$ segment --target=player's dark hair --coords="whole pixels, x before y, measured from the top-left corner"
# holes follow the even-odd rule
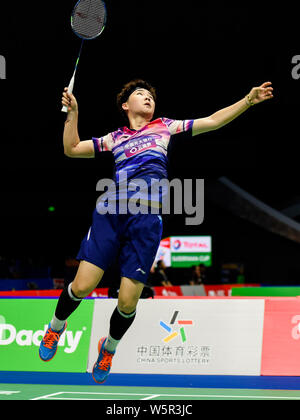
[[[126,114],[122,108],[122,104],[126,102],[131,94],[132,93],[138,88],[143,88],[149,91],[153,97],[154,101],[156,102],[157,97],[155,88],[148,83],[148,82],[141,79],[134,79],[124,85],[121,91],[117,96],[117,104],[119,111],[123,114],[121,115],[126,116]]]

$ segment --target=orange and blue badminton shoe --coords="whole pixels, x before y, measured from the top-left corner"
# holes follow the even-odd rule
[[[102,337],[104,338],[101,338],[98,344],[98,349],[99,355],[97,360],[95,364],[94,365],[92,374],[93,378],[96,383],[101,384],[105,382],[110,372],[112,363],[112,359],[115,354],[115,352],[111,352],[107,351],[104,347],[107,337]]]
[[[40,344],[39,351],[39,356],[42,361],[46,361],[47,362],[53,359],[57,351],[57,348],[59,340],[61,336],[65,330],[67,326],[66,322],[64,326],[60,331],[57,332],[51,329],[51,324],[49,324],[48,328]]]

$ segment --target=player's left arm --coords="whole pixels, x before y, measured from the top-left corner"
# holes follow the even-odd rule
[[[216,130],[224,126],[229,123],[235,119],[243,113],[250,107],[257,104],[269,99],[273,98],[273,89],[271,82],[264,82],[261,86],[253,88],[248,95],[244,98],[232,105],[222,109],[211,115],[209,117],[197,119],[194,120],[192,135],[194,136],[206,132]]]

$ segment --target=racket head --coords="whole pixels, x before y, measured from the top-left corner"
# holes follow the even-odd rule
[[[105,28],[107,20],[107,11],[105,3],[103,0],[79,0],[75,6],[72,13],[71,18],[71,26],[74,33],[80,38],[85,40],[89,40],[94,39],[101,35],[101,34]]]

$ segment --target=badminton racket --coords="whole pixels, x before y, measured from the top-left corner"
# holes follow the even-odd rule
[[[106,25],[107,13],[104,1],[100,0],[79,0],[73,10],[71,17],[71,26],[74,33],[82,40],[77,60],[76,61],[74,72],[68,87],[68,93],[72,94],[74,86],[75,77],[83,46],[85,40],[91,40],[97,38],[103,31]],[[62,112],[68,113],[68,107],[63,105]]]

